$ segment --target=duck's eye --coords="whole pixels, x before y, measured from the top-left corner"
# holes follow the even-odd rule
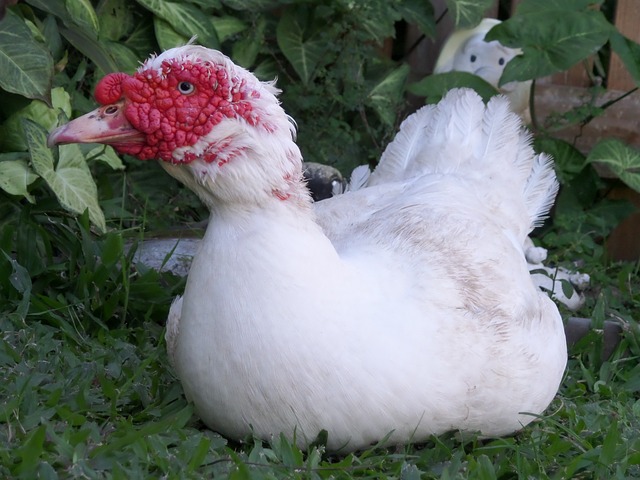
[[[470,60],[473,63],[477,60],[477,56],[475,55],[471,55]]]
[[[505,60],[502,56],[498,61],[498,64],[501,66],[505,64]]]
[[[178,88],[179,92],[185,95],[191,94],[195,89],[194,85],[192,83],[185,81],[183,81],[178,84]]]
[[[107,115],[111,115],[115,114],[118,110],[118,107],[114,105],[112,105],[105,108],[104,113]]]

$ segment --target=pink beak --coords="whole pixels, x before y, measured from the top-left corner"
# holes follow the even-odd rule
[[[145,140],[144,134],[135,129],[126,118],[124,111],[124,101],[122,100],[116,103],[102,106],[56,129],[49,134],[47,143],[49,147],[60,144],[77,143],[101,143],[111,145],[116,147],[134,144],[142,144]]]

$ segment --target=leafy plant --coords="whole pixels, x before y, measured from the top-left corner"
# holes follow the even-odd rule
[[[393,451],[376,447],[343,457],[327,456],[321,438],[305,453],[281,436],[267,443],[251,439],[236,445],[203,428],[193,414],[168,366],[161,334],[172,297],[183,289],[183,279],[149,269],[135,260],[136,243],[148,234],[202,219],[207,215],[197,200],[152,164],[117,156],[109,147],[64,146],[51,150],[46,145],[46,133],[55,126],[96,107],[91,95],[97,79],[112,71],[132,72],[151,53],[185,43],[196,33],[198,43],[220,50],[267,81],[277,76],[285,108],[297,121],[305,160],[333,164],[347,174],[357,164],[375,162],[405,114],[406,89],[434,101],[446,90],[461,85],[474,87],[487,99],[497,90],[466,74],[432,76],[407,87],[408,70],[400,58],[382,53],[381,44],[394,36],[396,22],[414,22],[427,37],[435,35],[436,21],[431,4],[422,0],[362,1],[191,0],[182,2],[166,0],[25,0],[0,11],[0,161],[0,424],[0,476],[10,478],[99,478],[200,477],[255,478],[619,478],[640,476],[638,335],[637,318],[640,311],[639,263],[608,264],[604,259],[603,239],[631,211],[629,205],[603,199],[609,181],[599,177],[592,165],[607,164],[619,179],[638,191],[638,151],[615,139],[606,139],[586,154],[554,136],[554,125],[536,125],[536,148],[554,154],[562,187],[552,221],[540,234],[555,264],[579,257],[586,265],[594,286],[581,313],[591,316],[596,329],[574,346],[563,387],[549,414],[512,438],[485,440],[446,435]],[[515,16],[492,31],[491,36],[524,52],[509,64],[502,81],[538,78],[609,50],[619,54],[637,84],[639,80],[639,45],[621,35],[594,6],[607,6],[597,0],[523,0]],[[470,27],[478,22],[491,1],[446,0],[456,27]],[[609,359],[602,358],[602,328],[612,318],[624,327],[620,349]],[[589,103],[557,121],[586,123],[608,107],[597,102],[602,87],[596,87]]]

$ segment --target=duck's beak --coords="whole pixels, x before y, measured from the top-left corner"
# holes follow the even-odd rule
[[[100,143],[114,146],[144,143],[144,135],[133,127],[127,119],[124,112],[124,100],[113,104],[102,106],[56,129],[49,134],[47,142],[48,146],[52,147],[59,144],[78,143]]]

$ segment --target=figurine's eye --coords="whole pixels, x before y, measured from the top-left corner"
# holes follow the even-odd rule
[[[192,94],[195,89],[194,85],[192,83],[185,81],[183,81],[178,84],[178,88],[179,92],[185,95]]]
[[[470,60],[473,64],[477,59],[476,55],[471,55]]]
[[[501,66],[505,64],[505,60],[502,56],[498,61],[498,64]]]

